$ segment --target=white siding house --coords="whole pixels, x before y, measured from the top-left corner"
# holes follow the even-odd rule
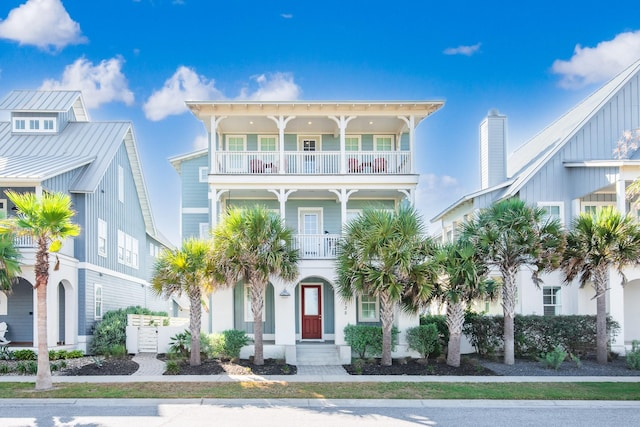
[[[267,288],[264,321],[265,357],[286,358],[287,362],[300,364],[309,363],[338,364],[350,361],[350,349],[344,340],[343,329],[348,324],[379,324],[377,301],[359,299],[347,305],[334,292],[336,244],[347,221],[368,205],[392,209],[402,202],[412,203],[418,179],[415,167],[415,146],[423,141],[416,141],[414,130],[422,120],[440,108],[444,103],[437,102],[187,102],[195,116],[203,122],[209,137],[209,149],[174,157],[170,161],[182,178],[182,237],[206,236],[209,228],[216,226],[222,213],[230,206],[240,207],[260,204],[279,213],[287,226],[294,230],[296,245],[300,252],[299,276],[292,284],[273,279]],[[244,284],[239,284],[233,289],[217,291],[211,296],[210,310],[204,322],[208,330],[241,329],[252,335],[253,325]],[[395,325],[402,331],[419,323],[417,317],[398,313]],[[402,332],[397,354],[407,354],[406,342]],[[304,346],[310,342],[317,344],[309,349]]]
[[[133,305],[168,311],[168,303],[154,296],[149,289],[150,270],[158,251],[150,251],[149,247],[162,248],[168,245],[154,224],[137,150],[133,128],[131,122],[93,122],[89,120],[81,93],[76,91],[13,91],[0,100],[0,110],[10,111],[10,121],[0,123],[0,209],[5,216],[12,216],[16,209],[6,197],[4,191],[10,189],[19,192],[62,192],[70,195],[76,214],[73,219],[81,228],[80,235],[65,242],[59,256],[60,270],[51,269],[47,297],[49,347],[61,346],[86,350],[94,326],[106,311]],[[37,346],[35,284],[34,265],[35,246],[29,238],[15,241],[23,256],[22,276],[9,295],[0,292],[0,321],[8,323],[9,331],[6,336],[15,345],[26,347]]]
[[[620,152],[619,147],[624,135],[640,128],[640,60],[629,67],[517,149],[508,157],[506,175],[499,181],[484,178],[502,174],[500,162],[487,161],[484,157],[486,141],[493,141],[493,148],[505,147],[505,133],[501,127],[487,128],[485,124],[500,116],[492,111],[482,125],[481,140],[483,157],[481,161],[481,189],[460,199],[435,217],[432,221],[441,223],[444,239],[455,236],[455,229],[468,215],[499,200],[515,197],[546,209],[550,215],[556,216],[567,228],[580,212],[588,212],[607,205],[615,206],[621,212],[637,215],[636,209],[626,198],[625,191],[628,184],[640,176],[640,154],[633,149]],[[518,307],[521,314],[595,314],[594,290],[588,286],[581,288],[576,282],[564,287],[561,273],[556,272],[545,277],[543,287],[539,290],[530,282],[530,273],[522,271],[518,281]],[[629,283],[623,288],[620,284],[620,276],[614,271],[610,272],[607,300],[608,313],[621,324],[622,329],[613,345],[613,350],[622,351],[635,339],[640,338],[640,268],[631,268],[627,273]]]

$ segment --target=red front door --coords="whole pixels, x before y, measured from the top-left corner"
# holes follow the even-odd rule
[[[321,300],[321,285],[302,285],[301,291],[302,325],[302,339],[322,339],[322,323]]]

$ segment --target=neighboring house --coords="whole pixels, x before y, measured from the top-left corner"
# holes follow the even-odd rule
[[[51,268],[47,298],[49,346],[86,349],[93,327],[106,311],[133,305],[168,311],[169,304],[150,293],[149,280],[154,259],[167,242],[155,229],[136,145],[132,124],[128,122],[90,122],[81,93],[76,91],[13,91],[0,100],[0,110],[10,111],[10,122],[0,122],[0,212],[6,216],[14,215],[15,208],[3,193],[7,188],[19,192],[62,192],[71,195],[75,215],[74,220],[81,228],[80,235],[65,242],[59,255],[51,255],[51,263],[60,262],[59,270]],[[0,292],[0,321],[7,323],[9,330],[6,336],[15,346],[36,346],[36,310],[34,262],[35,246],[31,239],[21,237],[16,242],[22,253],[22,275],[10,294]]]
[[[285,357],[289,363],[348,363],[351,355],[342,333],[346,324],[380,324],[378,299],[365,297],[346,305],[334,292],[336,247],[345,223],[368,205],[392,210],[405,200],[412,204],[417,184],[415,127],[425,118],[443,106],[442,102],[335,102],[186,102],[194,115],[204,122],[209,138],[209,148],[169,159],[182,178],[182,238],[193,236],[207,237],[227,208],[261,204],[278,213],[295,234],[295,243],[300,252],[299,277],[293,284],[272,280],[267,289],[264,321],[265,357]],[[208,317],[202,322],[205,329],[216,332],[228,329],[241,329],[252,335],[253,329],[248,287],[241,283],[232,289],[216,291],[212,294]],[[404,329],[418,324],[418,317],[397,313],[396,326],[402,331],[397,354],[407,354]],[[303,346],[309,342],[319,342],[311,348]]]
[[[455,239],[457,226],[476,211],[499,200],[516,197],[545,209],[549,215],[559,219],[566,228],[580,212],[592,212],[604,206],[615,206],[621,212],[637,215],[637,208],[625,198],[626,187],[640,175],[640,153],[636,152],[637,145],[621,143],[624,134],[640,128],[640,60],[632,65],[520,147],[506,160],[506,117],[493,110],[480,125],[481,163],[481,189],[462,198],[432,219],[441,223],[443,240]],[[539,290],[531,283],[529,271],[520,271],[518,281],[518,311],[523,314],[596,314],[595,293],[591,286],[580,287],[577,282],[565,287],[560,271],[544,276],[544,284]],[[640,338],[640,267],[627,270],[629,282],[624,288],[620,285],[621,279],[614,269],[609,275],[608,312],[623,327],[611,348],[623,352],[625,344],[629,347],[632,340]],[[498,308],[486,306],[492,312]]]

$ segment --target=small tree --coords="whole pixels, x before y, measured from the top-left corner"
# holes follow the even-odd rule
[[[482,261],[488,265],[496,268],[502,276],[502,304],[504,315],[504,364],[511,364],[515,363],[514,346],[514,321],[516,302],[516,275],[521,268],[529,266],[532,270],[532,280],[538,287],[541,282],[539,274],[556,269],[560,264],[565,241],[560,222],[556,220],[545,219],[546,213],[543,209],[529,206],[523,201],[515,198],[500,201],[485,209],[480,210],[472,220],[462,225],[462,240],[470,243]]]

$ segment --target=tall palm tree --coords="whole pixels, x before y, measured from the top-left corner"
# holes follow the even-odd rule
[[[436,297],[447,305],[446,321],[449,332],[449,337],[447,359],[447,364],[456,367],[460,367],[460,343],[464,321],[464,312],[470,302],[482,298],[488,298],[492,300],[497,289],[496,282],[487,278],[489,270],[486,264],[470,244],[461,240],[440,245],[434,259],[440,272],[436,285]]]
[[[270,276],[278,277],[286,281],[293,281],[298,275],[298,265],[299,255],[297,249],[293,249],[293,232],[283,224],[281,217],[261,205],[245,209],[230,209],[213,232],[213,252],[214,278],[217,283],[225,283],[231,286],[242,280],[250,285],[251,308],[254,320],[253,324],[254,334],[254,365],[264,365],[263,340],[263,316],[265,292]]]
[[[545,219],[546,213],[543,209],[529,206],[522,200],[513,198],[500,201],[485,209],[480,210],[471,220],[463,224],[461,238],[471,244],[482,260],[499,271],[502,277],[502,304],[504,316],[504,363],[509,365],[514,364],[514,321],[517,291],[516,282],[517,272],[522,268],[528,266],[532,268],[532,280],[538,287],[541,282],[539,274],[557,269],[560,264],[565,241],[564,235],[559,220]]]
[[[63,240],[69,237],[77,236],[80,232],[80,227],[72,222],[74,212],[71,207],[71,200],[68,195],[60,193],[44,193],[40,198],[33,193],[20,194],[10,190],[5,193],[17,209],[17,215],[3,221],[0,230],[10,230],[18,235],[31,236],[36,243],[35,280],[37,303],[38,364],[35,388],[39,390],[52,388],[52,383],[48,353],[47,320],[47,289],[49,278],[49,254],[58,252],[62,246]]]
[[[640,227],[630,215],[623,215],[612,207],[604,207],[593,214],[584,213],[574,219],[571,230],[567,237],[567,247],[563,258],[562,267],[567,283],[578,277],[582,285],[591,280],[595,289],[596,309],[596,329],[597,359],[599,364],[606,364],[608,357],[608,343],[606,327],[606,294],[609,268],[616,268],[622,278],[622,285],[627,281],[622,270],[627,266],[640,264]]]
[[[15,247],[12,234],[8,232],[0,234],[0,291],[11,292],[13,286],[18,276],[21,272],[20,262],[21,256],[19,250]]]
[[[392,329],[396,307],[401,306],[409,311],[414,311],[422,302],[427,300],[432,290],[429,259],[433,246],[430,239],[425,236],[425,229],[421,220],[413,207],[403,206],[395,212],[376,209],[365,209],[360,216],[347,223],[344,237],[340,240],[337,261],[337,290],[344,300],[351,300],[357,296],[371,296],[378,297],[380,302],[380,314],[383,336],[383,345],[381,363],[384,367],[391,365]]]
[[[166,296],[187,294],[190,302],[190,323],[191,341],[190,366],[197,366],[201,365],[200,346],[200,337],[202,310],[202,298],[213,290],[213,282],[211,274],[211,242],[192,238],[183,241],[181,248],[163,251],[154,266],[154,274],[152,278],[152,288],[157,294]]]

